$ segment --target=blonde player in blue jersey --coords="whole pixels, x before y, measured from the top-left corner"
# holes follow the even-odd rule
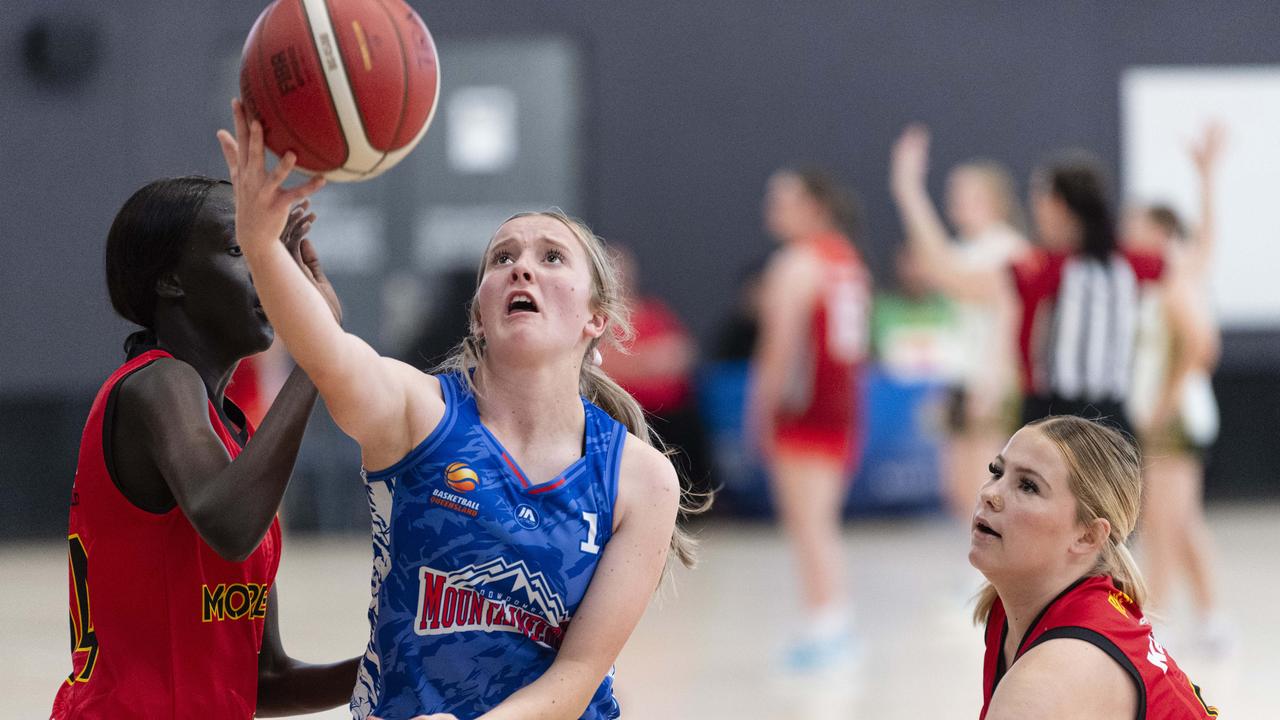
[[[523,213],[500,225],[485,253],[470,313],[471,333],[446,371],[432,375],[383,356],[340,327],[312,285],[277,240],[290,209],[282,184],[293,162],[288,154],[273,171],[265,168],[261,127],[234,104],[236,135],[218,133],[236,192],[236,231],[266,311],[296,361],[312,377],[336,423],[360,444],[374,524],[373,600],[370,608],[371,638],[352,699],[353,716],[400,720],[421,715],[487,720],[545,718],[616,718],[621,714],[612,692],[612,665],[659,583],[670,550],[688,563],[688,541],[675,526],[682,499],[677,474],[665,455],[653,446],[639,406],[592,362],[598,343],[613,340],[626,321],[617,282],[601,242],[580,224],[558,213]]]

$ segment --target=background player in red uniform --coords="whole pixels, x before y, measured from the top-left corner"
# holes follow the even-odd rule
[[[868,337],[870,278],[847,234],[854,220],[852,199],[831,179],[821,172],[782,170],[770,177],[764,205],[766,228],[783,246],[770,260],[765,272],[759,331],[750,391],[749,424],[768,465],[776,508],[798,565],[805,608],[799,638],[785,660],[790,669],[806,672],[846,657],[850,648],[850,615],[840,531],[842,506],[861,450],[859,383]]]
[[[285,654],[278,631],[278,598],[273,585],[281,548],[277,513],[317,391],[301,371],[293,372],[257,433],[224,394],[238,360],[269,347],[274,332],[260,306],[235,238],[233,194],[229,183],[206,178],[186,177],[154,181],[135,193],[118,213],[108,237],[105,268],[112,304],[121,316],[146,328],[126,340],[127,361],[98,391],[82,440],[70,512],[70,586],[73,671],[59,689],[52,711],[53,718],[182,717],[234,718],[313,711],[345,702],[355,679],[356,659],[327,665],[304,665]],[[282,239],[338,316],[339,304],[304,236],[313,217],[295,207]]]
[[[990,465],[991,477],[980,492],[973,522],[970,562],[990,580],[979,596],[974,620],[987,623],[983,718],[1160,718],[1164,720],[1197,719],[1217,716],[1153,635],[1141,609],[1145,594],[1144,582],[1125,543],[1138,521],[1141,490],[1141,465],[1138,450],[1124,435],[1101,424],[1071,416],[1058,416],[1031,423],[1017,432]]]
[[[655,429],[674,452],[672,459],[683,476],[689,478],[693,487],[705,486],[708,481],[704,434],[695,396],[695,378],[698,350],[694,338],[675,311],[659,295],[643,291],[638,258],[625,246],[611,240],[610,248],[625,302],[630,311],[631,339],[624,344],[607,343],[600,346],[603,367],[610,377],[639,402]]]

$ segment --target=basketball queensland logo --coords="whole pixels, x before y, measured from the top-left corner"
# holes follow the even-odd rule
[[[509,562],[502,557],[488,562],[447,573],[424,567],[419,569],[420,587],[415,632],[419,635],[441,635],[472,631],[518,633],[545,647],[558,648],[567,629],[569,618],[563,601],[541,573],[531,571],[523,561]]]
[[[464,463],[460,462],[455,462],[446,467],[443,474],[446,485],[455,492],[451,492],[436,488],[432,489],[431,498],[432,503],[474,518],[478,516],[480,506],[476,501],[463,497],[460,493],[467,493],[477,488],[479,484],[479,477],[476,472]]]

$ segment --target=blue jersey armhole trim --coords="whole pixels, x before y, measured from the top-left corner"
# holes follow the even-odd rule
[[[458,402],[457,397],[458,389],[453,385],[456,381],[453,374],[444,374],[436,376],[440,384],[446,408],[445,412],[437,426],[428,436],[396,463],[382,470],[365,473],[366,481],[380,480],[397,473],[414,464],[425,455],[433,451],[447,437],[453,426],[456,419]]]
[[[604,537],[606,541],[612,537],[614,513],[618,496],[620,476],[621,456],[629,435],[625,425],[610,416],[605,415],[613,421],[614,425],[607,453],[607,460],[605,467],[604,487],[606,492],[606,500],[608,507],[608,521],[602,524],[606,532]]]

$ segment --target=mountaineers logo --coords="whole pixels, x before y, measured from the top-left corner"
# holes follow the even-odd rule
[[[515,508],[514,515],[518,524],[525,529],[530,530],[536,529],[540,524],[540,519],[538,513],[531,505],[525,504],[521,504]]]
[[[440,635],[471,631],[519,633],[545,647],[558,648],[567,629],[569,617],[563,602],[541,573],[530,571],[523,561],[509,562],[501,557],[486,563],[468,566],[454,572],[443,573],[428,567],[419,568],[420,588],[415,632],[420,635]]]

